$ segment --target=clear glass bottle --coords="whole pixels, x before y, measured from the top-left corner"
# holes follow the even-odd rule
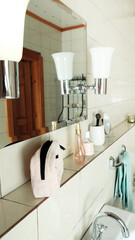
[[[91,142],[90,136],[90,132],[88,131],[85,132],[85,137],[83,141],[85,152],[86,156],[90,156],[94,154],[94,145],[92,140]]]
[[[85,160],[85,151],[83,143],[81,138],[81,134],[80,123],[76,123],[75,126],[75,137],[74,152],[74,159],[75,159],[77,163],[83,163]]]

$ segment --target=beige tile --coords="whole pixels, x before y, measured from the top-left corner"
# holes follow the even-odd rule
[[[47,201],[38,207],[38,212],[39,234],[39,240],[43,240],[56,239],[62,240],[67,238],[66,237],[74,227],[76,224],[78,220],[79,204],[79,184],[80,176],[79,174],[75,176],[67,183],[61,188],[57,197],[47,199]],[[47,214],[50,218],[46,218]]]
[[[36,31],[32,29],[30,29],[30,43],[32,44],[36,44],[34,45],[40,46],[41,42],[41,38],[40,34]]]
[[[67,170],[71,170],[78,171],[82,168],[93,159],[93,157],[97,155],[97,154],[96,152],[94,156],[92,156],[86,157],[84,163],[77,163],[73,156],[74,155],[71,155],[64,159],[64,168]]]
[[[56,131],[54,131],[50,132],[50,138],[51,140],[59,142],[59,144],[60,144],[66,148],[66,149],[63,153],[64,158],[69,155],[73,152],[74,137],[73,133],[74,135],[74,126],[72,125],[70,126],[69,126],[65,128],[59,129]]]
[[[33,240],[38,240],[37,223],[37,213],[35,209],[31,214],[30,214],[24,219],[20,222],[4,236],[3,235],[2,240],[13,240],[17,239],[22,240],[26,239]],[[18,209],[14,209],[15,213],[17,210]]]
[[[70,41],[71,39],[71,31],[64,31],[66,32],[62,32],[62,42],[66,41]]]
[[[5,196],[4,197],[5,200],[7,200],[15,202],[29,206],[34,207],[36,206],[43,201],[44,198],[35,198],[32,191],[31,181],[28,181],[28,182],[24,184],[10,193]],[[76,173],[76,171],[70,170],[64,170],[61,182],[61,184],[65,183],[68,180]]]
[[[66,239],[67,240],[81,239],[88,228],[92,222],[95,216],[100,210],[103,206],[104,204],[109,203],[107,204],[112,204],[112,202],[107,199],[110,199],[110,195],[109,197],[110,191],[109,192],[109,194],[107,194],[109,189],[107,189],[107,188],[100,192],[100,194],[94,200],[88,209],[84,214],[79,220],[77,225],[75,227],[70,233]]]
[[[69,182],[69,180],[76,172],[77,171],[69,170],[64,169],[64,172],[62,177],[61,184],[65,183],[68,179]]]
[[[0,213],[1,211],[0,218],[0,235],[1,235],[5,232],[10,228],[14,226],[13,225],[23,217],[29,212],[30,212],[32,208],[28,206],[23,205],[13,202],[1,199],[0,200]],[[2,238],[5,239],[9,239],[7,238]]]
[[[102,158],[103,157],[99,156],[86,167],[85,168],[81,170],[81,176],[80,195],[80,215],[82,216],[87,211],[90,206],[94,201],[100,193],[102,191],[103,183],[103,177],[101,160]]]
[[[4,199],[15,202],[23,204],[29,206],[34,207],[39,204],[42,200],[43,199],[38,199],[34,197],[32,190],[31,181],[29,181],[23,185],[12,192],[8,194],[4,197]]]
[[[46,134],[41,136],[33,138],[29,140],[25,141],[12,145],[7,148],[5,148],[1,149],[0,154],[0,163],[1,175],[2,189],[1,187],[2,192],[2,196],[6,195],[7,194],[26,182],[30,179],[30,169],[29,171],[30,162],[31,158],[39,147],[40,147],[44,140],[48,140],[50,136],[49,134]]]

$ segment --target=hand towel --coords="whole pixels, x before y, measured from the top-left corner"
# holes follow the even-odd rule
[[[115,187],[114,194],[114,199],[118,198],[119,197],[122,204],[123,209],[128,208],[128,210],[132,212],[133,210],[133,202],[132,185],[131,170],[130,157],[128,152],[126,151],[125,151],[118,157],[117,162],[123,162],[123,165],[119,167],[116,171]]]

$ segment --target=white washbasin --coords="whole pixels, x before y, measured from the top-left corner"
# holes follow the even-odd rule
[[[122,235],[119,223],[115,220],[109,217],[104,217],[98,221],[98,223],[106,225],[108,227],[107,230],[105,230],[102,236],[102,240],[126,240],[124,239],[131,240],[135,240],[135,214],[121,209],[106,205],[102,208],[101,212],[111,212],[119,216],[124,222],[128,228],[130,234],[129,238],[124,238]],[[82,240],[91,240],[91,234],[92,228],[90,228],[85,235]]]

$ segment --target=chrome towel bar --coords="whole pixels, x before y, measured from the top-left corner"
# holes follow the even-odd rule
[[[122,163],[124,162],[116,163],[116,160],[111,156],[109,159],[109,168],[112,169],[116,169],[124,164]],[[126,150],[126,146],[124,145],[122,145],[121,148],[122,149],[120,155],[118,155],[122,157],[122,155]]]

